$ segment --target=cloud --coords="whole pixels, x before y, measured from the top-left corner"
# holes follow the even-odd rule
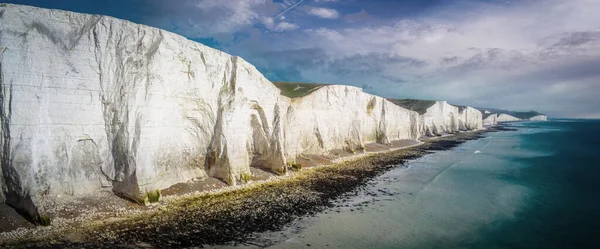
[[[348,14],[344,16],[344,20],[348,23],[361,22],[367,21],[373,18],[373,16],[363,9],[359,12]]]
[[[336,19],[341,15],[336,10],[328,8],[312,7],[308,9],[308,14],[319,17],[319,18],[328,19]]]
[[[294,30],[299,28],[300,27],[296,24],[284,21],[283,20],[286,18],[278,18],[282,21],[276,22],[273,18],[269,17],[264,17],[262,21],[262,24],[268,29],[272,31],[279,32]]]
[[[588,106],[600,106],[596,94],[600,89],[600,71],[596,70],[600,65],[600,16],[593,14],[595,9],[600,9],[600,2],[589,0],[524,2],[515,5],[477,4],[469,12],[443,9],[424,15],[385,24],[340,28],[324,27],[302,30],[303,38],[291,36],[280,43],[281,51],[297,51],[298,46],[320,52],[312,55],[319,56],[318,63],[307,63],[308,58],[296,59],[296,52],[280,58],[269,57],[273,64],[281,65],[271,69],[275,71],[286,69],[282,65],[288,65],[295,72],[289,76],[284,73],[278,74],[280,80],[306,80],[316,82],[345,83],[360,86],[364,84],[370,85],[368,91],[388,97],[405,97],[448,100],[455,103],[522,110],[535,109],[556,116],[589,116],[596,112]],[[560,103],[570,101],[575,104]]]
[[[320,3],[335,2],[339,1],[337,0],[314,0],[315,2]]]
[[[287,12],[294,8],[303,2],[304,2],[304,0],[300,0],[294,3],[294,2],[290,0],[285,0],[283,4],[286,8],[285,10],[278,14],[275,18],[276,19],[282,16]]]
[[[256,24],[265,22],[263,18],[276,15],[284,6],[271,0],[247,0],[243,1],[231,0],[181,0],[176,3],[169,1],[149,0],[148,3],[153,11],[144,21],[151,25],[171,30],[190,38],[197,38],[220,37],[224,35],[232,37],[235,32],[243,32]],[[273,27],[280,29],[291,29],[292,23],[285,23],[283,24],[274,24]]]

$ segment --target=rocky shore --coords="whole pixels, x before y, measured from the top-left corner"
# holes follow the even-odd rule
[[[253,233],[280,230],[283,226],[300,217],[317,213],[331,206],[337,198],[363,185],[371,179],[391,169],[402,165],[408,160],[417,158],[435,151],[450,149],[466,141],[481,138],[485,132],[507,129],[502,127],[494,127],[487,130],[458,133],[454,135],[427,140],[421,145],[391,152],[372,155],[330,166],[305,169],[294,173],[293,177],[284,178],[229,191],[182,198],[156,210],[118,219],[95,221],[79,226],[48,233],[43,236],[32,236],[0,242],[1,247],[34,248],[172,248],[226,244],[251,243]]]

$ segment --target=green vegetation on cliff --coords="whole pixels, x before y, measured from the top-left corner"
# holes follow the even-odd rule
[[[405,99],[386,99],[389,101],[397,105],[407,109],[410,110],[415,111],[421,115],[425,113],[426,113],[427,109],[432,106],[436,103],[436,101],[430,100]]]
[[[292,98],[302,97],[306,96],[324,86],[330,85],[328,84],[303,83],[285,82],[273,82],[274,85],[278,87],[281,91],[281,95]]]
[[[505,114],[521,119],[527,119],[540,115],[545,115],[545,114],[535,111],[532,110],[527,112],[518,112],[499,109],[491,108],[475,108],[481,111],[484,119],[490,115],[493,114]],[[485,111],[489,111],[491,113],[487,114],[486,115]]]

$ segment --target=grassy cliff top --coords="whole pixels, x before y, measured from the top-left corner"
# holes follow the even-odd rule
[[[517,118],[523,119],[527,119],[531,118],[535,116],[541,115],[545,115],[536,111],[529,111],[527,112],[512,112],[512,114],[509,114]]]
[[[281,95],[292,98],[302,97],[306,96],[324,86],[330,85],[328,84],[303,83],[287,82],[273,82],[273,84],[281,90]]]
[[[459,105],[452,105],[455,106],[458,108],[459,112],[459,113],[463,113],[463,111],[467,109],[467,106]]]
[[[540,115],[545,115],[545,114],[535,111],[532,110],[527,112],[518,112],[505,110],[492,108],[476,108],[479,110],[484,114],[484,118],[488,116],[489,116],[489,114],[486,116],[484,112],[487,110],[488,111],[492,114],[505,114],[521,119],[527,119]]]
[[[418,112],[420,115],[424,114],[429,107],[433,106],[436,102],[437,101],[429,100],[405,99],[386,99],[389,101],[404,108]]]
[[[497,114],[495,113],[486,113],[482,112],[482,118],[485,119],[490,116],[493,115]]]

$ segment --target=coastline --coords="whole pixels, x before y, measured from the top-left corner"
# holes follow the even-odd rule
[[[76,227],[57,229],[46,229],[41,233],[35,233],[28,236],[9,239],[0,245],[22,247],[118,247],[127,246],[182,247],[223,244],[246,243],[255,232],[280,230],[284,226],[298,217],[314,214],[332,205],[332,201],[362,185],[374,177],[402,164],[407,160],[414,159],[433,152],[452,148],[466,141],[481,138],[484,133],[507,129],[500,125],[483,130],[459,133],[455,135],[426,140],[422,143],[389,151],[365,153],[350,157],[345,157],[328,166],[308,168],[285,177],[280,177],[248,185],[216,189],[200,195],[185,195],[170,201],[151,210],[113,219],[92,221]]]

